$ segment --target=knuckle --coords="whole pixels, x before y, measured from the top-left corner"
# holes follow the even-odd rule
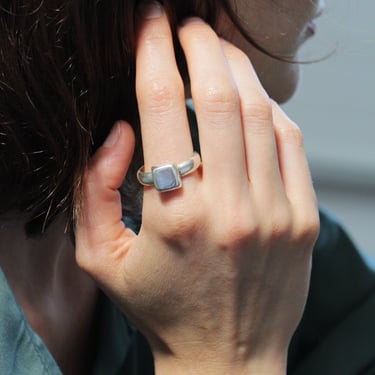
[[[209,84],[201,84],[192,88],[197,104],[201,108],[207,112],[214,113],[231,113],[238,110],[240,101],[238,91],[236,87],[229,85],[224,85],[220,87],[215,83]]]
[[[268,231],[272,239],[277,242],[289,237],[291,232],[292,224],[292,219],[291,214],[289,209],[285,208],[280,208],[276,210],[275,209],[272,215],[268,225],[269,227]]]
[[[302,247],[307,248],[312,248],[316,241],[318,237],[320,230],[320,224],[319,215],[317,211],[316,214],[312,214],[309,216],[305,216],[305,219],[300,219],[296,225],[295,234],[294,236],[297,241],[302,244]]]
[[[240,221],[238,217],[232,219],[229,224],[225,224],[221,227],[217,227],[218,238],[217,242],[220,249],[227,250],[234,250],[242,248],[258,241],[260,233],[259,227],[256,221],[252,220],[248,218]]]
[[[188,240],[192,239],[195,235],[198,229],[196,223],[192,217],[187,217],[186,215],[179,213],[181,214],[174,214],[170,215],[168,219],[166,219],[164,225],[166,226],[161,231],[162,237],[166,240],[173,240],[182,243],[186,242]]]
[[[281,126],[279,130],[279,136],[281,140],[287,143],[290,143],[298,146],[303,147],[304,142],[303,139],[303,135],[301,130],[298,126],[298,125],[291,121],[288,121]]]
[[[169,43],[169,35],[164,32],[162,32],[158,29],[154,28],[150,28],[152,29],[147,29],[147,32],[143,32],[143,38],[142,43],[144,48],[151,50],[151,51],[156,49],[160,46],[166,43]]]
[[[149,80],[142,86],[144,87],[138,89],[138,95],[139,101],[149,108],[151,110],[155,110],[165,112],[167,112],[173,109],[177,103],[184,100],[184,92],[183,85],[181,79],[163,79],[157,78],[159,79]]]
[[[168,208],[168,214],[160,222],[161,226],[160,231],[162,237],[167,240],[174,240],[180,242],[184,242],[188,240],[192,240],[197,234],[201,223],[201,219],[198,210],[187,209],[185,205],[175,204]]]
[[[261,131],[264,129],[264,125],[269,124],[267,125],[272,125],[273,121],[272,113],[272,109],[270,101],[266,97],[262,97],[257,99],[242,103],[242,110],[245,123],[251,124],[252,130],[257,130]],[[259,127],[255,126],[258,124],[260,125]]]

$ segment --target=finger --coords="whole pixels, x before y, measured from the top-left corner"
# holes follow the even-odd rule
[[[240,185],[247,180],[244,158],[244,146],[241,125],[241,121],[238,91],[220,43],[219,39],[215,33],[208,25],[198,18],[193,18],[186,21],[179,29],[179,38],[187,60],[190,79],[192,97],[197,116],[201,149],[203,162],[203,177],[223,188],[231,184],[235,181]]]
[[[106,279],[107,272],[114,272],[119,263],[115,261],[124,255],[131,241],[135,236],[131,231],[127,231],[122,221],[122,209],[120,195],[118,190],[124,178],[132,158],[134,146],[134,136],[131,128],[126,122],[118,122],[113,128],[105,143],[95,154],[85,174],[83,184],[83,198],[81,210],[77,219],[75,234],[76,234],[76,255],[78,264],[97,278],[102,280]]]
[[[222,41],[224,51],[236,82],[240,96],[243,127],[244,136],[246,148],[246,161],[250,180],[253,186],[261,191],[265,197],[267,190],[275,190],[275,188],[281,188],[281,182],[278,162],[278,158],[274,130],[271,102],[262,86],[250,61],[246,55],[241,51],[228,42]]]
[[[276,135],[281,175],[287,196],[298,218],[296,221],[302,226],[309,228],[316,226],[319,220],[318,215],[316,196],[314,191],[310,173],[304,149],[302,133],[297,125],[286,116],[277,103],[273,102],[272,106]],[[305,222],[310,219],[310,225]]]
[[[150,170],[151,166],[162,164],[168,162],[173,162],[177,163],[187,159],[192,156],[193,150],[187,117],[184,93],[184,86],[176,64],[171,31],[167,17],[161,5],[155,1],[143,2],[139,8],[136,60],[136,89],[141,121],[142,137],[144,149],[145,169]]]

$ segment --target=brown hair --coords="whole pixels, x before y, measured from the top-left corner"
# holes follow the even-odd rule
[[[141,161],[141,150],[135,89],[134,49],[135,44],[134,27],[137,0],[7,0],[0,5],[0,214],[14,209],[28,214],[30,219],[26,228],[29,234],[41,234],[57,214],[65,212],[69,220],[73,218],[75,202],[80,199],[82,175],[90,157],[101,144],[116,120],[125,119],[133,125],[137,138],[136,153],[129,176],[133,176]],[[185,17],[193,15],[200,16],[215,28],[220,10],[224,10],[245,36],[245,31],[237,20],[235,12],[228,0],[165,0],[164,5],[174,26]],[[125,182],[126,210],[134,213],[138,186],[131,177]]]

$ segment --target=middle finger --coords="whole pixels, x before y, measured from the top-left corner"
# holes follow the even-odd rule
[[[233,190],[233,182],[242,187],[244,182],[248,181],[245,167],[244,146],[240,110],[240,102],[237,87],[232,77],[231,72],[217,35],[206,23],[196,17],[184,22],[179,31],[179,38],[186,57],[191,85],[191,91],[197,117],[203,164],[203,178],[212,183],[219,186],[223,189],[227,187]]]

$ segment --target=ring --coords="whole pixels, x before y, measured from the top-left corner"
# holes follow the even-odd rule
[[[137,178],[140,183],[145,186],[153,186],[160,192],[172,191],[182,187],[181,177],[185,176],[193,172],[199,168],[201,164],[201,156],[195,151],[193,155],[190,159],[177,164],[167,164],[159,166],[155,166],[151,167],[151,172],[144,172],[144,165],[137,171]]]

